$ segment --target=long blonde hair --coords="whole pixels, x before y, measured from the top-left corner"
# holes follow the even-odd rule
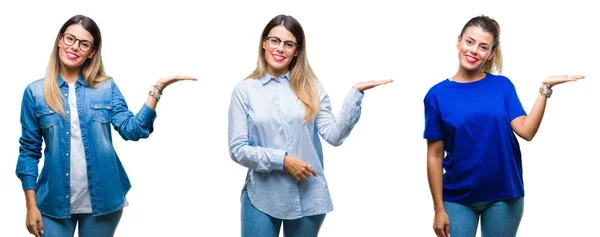
[[[493,44],[491,49],[494,54],[491,60],[487,60],[482,67],[482,71],[485,72],[496,73],[501,74],[503,66],[501,49],[500,42],[500,27],[496,20],[484,15],[481,15],[470,19],[464,26],[460,34],[461,39],[466,29],[470,26],[475,26],[479,27],[485,31],[491,33],[494,39]]]
[[[278,15],[269,22],[264,29],[261,35],[259,46],[259,55],[256,68],[252,74],[248,78],[260,79],[267,73],[267,63],[265,57],[265,51],[262,47],[263,43],[271,29],[279,25],[284,27],[293,34],[296,39],[299,46],[297,49],[298,54],[292,60],[289,66],[290,74],[290,80],[291,88],[299,99],[303,102],[305,109],[305,123],[311,122],[320,109],[320,101],[317,89],[318,83],[318,79],[309,65],[306,53],[306,47],[304,31],[299,22],[291,16],[285,15]]]
[[[81,74],[87,85],[92,87],[96,87],[110,78],[110,77],[105,74],[101,56],[102,37],[98,26],[91,18],[81,15],[76,15],[66,21],[60,29],[56,37],[44,80],[44,97],[47,104],[52,110],[61,114],[64,115],[65,113],[62,103],[64,99],[61,94],[58,85],[58,76],[60,72],[60,61],[58,44],[67,28],[74,24],[81,24],[93,37],[94,41],[94,45],[91,49],[96,51],[92,58],[85,61],[81,68]]]

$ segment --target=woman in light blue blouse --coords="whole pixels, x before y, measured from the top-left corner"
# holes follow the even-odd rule
[[[105,74],[101,57],[102,39],[99,28],[93,20],[85,16],[77,15],[66,21],[60,29],[57,35],[45,78],[35,81],[26,87],[22,100],[21,115],[22,135],[20,139],[20,153],[17,164],[16,173],[20,180],[26,197],[27,211],[26,225],[29,232],[37,237],[58,237],[73,236],[77,225],[81,237],[96,237],[113,236],[122,214],[122,210],[127,204],[126,195],[131,186],[129,180],[112,144],[111,123],[124,140],[137,140],[148,137],[153,130],[153,122],[156,117],[155,108],[164,88],[173,83],[182,80],[196,80],[190,77],[170,77],[161,79],[150,89],[148,99],[136,115],[130,112],[124,98],[112,78]],[[42,142],[45,143],[43,168],[38,177],[38,163],[42,155]]]
[[[249,169],[242,193],[242,236],[278,237],[282,223],[285,237],[300,236],[304,237],[317,236],[325,215],[333,209],[323,168],[323,156],[319,135],[331,145],[338,146],[345,140],[360,117],[361,101],[365,90],[391,82],[391,80],[362,82],[357,83],[350,91],[345,100],[337,118],[333,115],[329,97],[310,67],[306,55],[306,44],[303,29],[296,19],[290,16],[278,15],[269,22],[260,36],[258,64],[255,70],[248,78],[239,83],[233,91],[229,112],[229,145],[231,159]]]

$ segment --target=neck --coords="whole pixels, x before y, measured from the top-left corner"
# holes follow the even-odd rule
[[[64,66],[61,65],[60,76],[68,83],[72,83],[76,81],[77,81],[79,74],[80,68],[74,69],[68,68]]]
[[[479,80],[484,78],[486,74],[483,72],[478,70],[472,71],[468,71],[461,67],[457,72],[451,79],[451,80],[459,82],[471,82]]]

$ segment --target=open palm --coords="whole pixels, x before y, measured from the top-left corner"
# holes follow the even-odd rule
[[[360,92],[382,85],[387,84],[393,82],[393,80],[380,80],[374,81],[376,80],[369,80],[371,81],[360,82],[356,83],[354,87]]]
[[[169,85],[179,81],[189,80],[192,81],[197,81],[197,79],[193,77],[185,76],[173,76],[169,77],[165,77],[158,80],[157,85],[162,86],[160,87],[165,88]]]
[[[547,78],[545,82],[549,84],[551,86],[553,86],[567,82],[580,80],[581,79],[585,78],[585,76],[581,75],[559,75],[557,76],[551,76]]]

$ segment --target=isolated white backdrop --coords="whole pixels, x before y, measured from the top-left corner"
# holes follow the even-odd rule
[[[546,2],[540,5],[522,1],[413,1],[406,3],[395,1],[235,1],[136,3],[125,1],[26,1],[0,4],[0,46],[1,99],[3,103],[0,166],[0,236],[29,236],[25,227],[25,202],[20,183],[14,173],[18,152],[20,102],[26,85],[44,75],[55,35],[62,24],[75,13],[90,16],[99,24],[104,40],[103,55],[106,71],[115,78],[132,111],[137,112],[147,97],[147,89],[160,77],[174,75],[194,75],[200,81],[177,83],[166,89],[158,106],[154,132],[149,139],[127,143],[114,133],[114,144],[133,184],[128,196],[129,202],[115,236],[240,236],[240,193],[247,170],[229,159],[227,141],[227,112],[232,88],[255,68],[259,35],[270,19],[280,13],[294,15],[303,26],[307,37],[308,59],[330,95],[334,111],[338,111],[349,88],[357,81],[394,78],[394,83],[365,92],[361,119],[347,141],[338,148],[324,145],[326,172],[335,208],[326,218],[320,236],[434,236],[432,229],[433,210],[426,175],[426,143],[423,139],[423,96],[432,85],[452,75],[457,69],[456,38],[464,23],[474,16],[484,14],[494,17],[502,27],[501,42],[505,61],[504,74],[512,80],[527,112],[532,106],[542,79],[553,74],[584,74],[588,78],[579,82],[557,86],[548,106],[540,131],[532,142],[521,141],[526,191],[525,212],[518,236],[587,236],[598,233],[598,168],[597,136],[600,131],[596,114],[598,107],[598,51],[597,12],[585,1]]]

